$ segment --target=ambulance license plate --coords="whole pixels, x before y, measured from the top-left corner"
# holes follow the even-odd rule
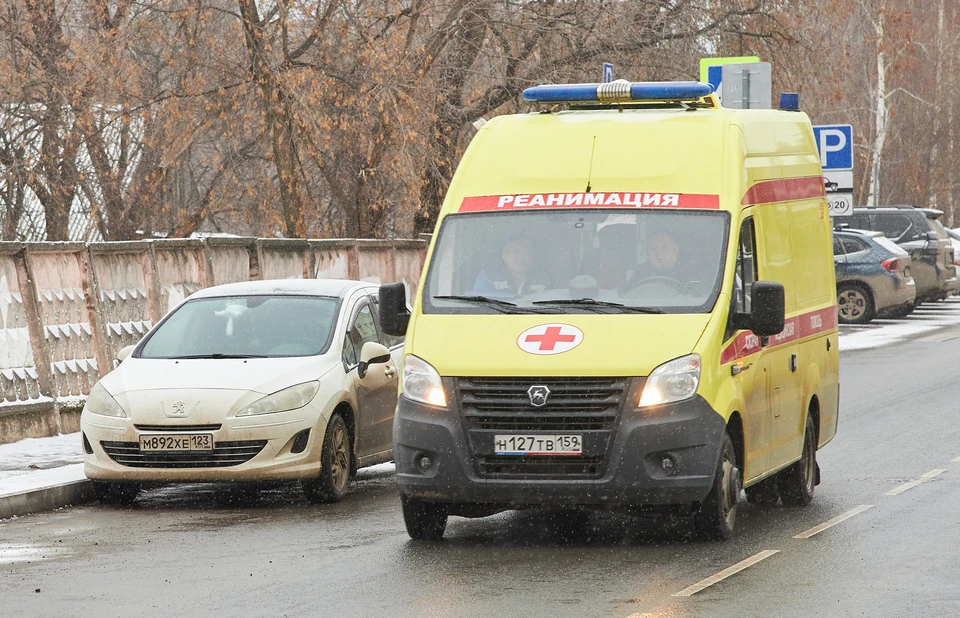
[[[557,435],[532,434],[528,435],[510,434],[495,434],[494,439],[495,454],[509,456],[546,456],[551,455],[580,456],[582,452],[582,436],[569,434]]]
[[[159,434],[139,435],[140,450],[148,452],[167,451],[213,451],[213,434],[209,433],[202,434]]]

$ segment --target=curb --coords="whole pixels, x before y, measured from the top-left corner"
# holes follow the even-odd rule
[[[95,500],[95,496],[92,484],[89,480],[79,480],[41,488],[20,493],[0,496],[0,519],[54,510],[66,506],[86,503]]]

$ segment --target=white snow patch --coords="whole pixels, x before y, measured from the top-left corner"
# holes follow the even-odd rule
[[[899,320],[876,320],[862,330],[840,334],[839,345],[841,352],[875,348],[889,345],[946,327],[960,325],[960,297],[953,297],[937,304],[923,305],[911,315]]]
[[[393,462],[389,462],[359,469],[357,473],[357,478],[362,479],[377,478],[387,476],[391,476],[395,474],[395,465]]]
[[[53,401],[52,398],[45,396],[39,396],[41,397],[24,400],[10,401],[0,400],[0,407],[21,405],[43,403],[50,403]]]
[[[4,479],[15,474],[30,474],[40,470],[59,467],[82,462],[82,448],[80,431],[51,437],[26,439],[13,443],[0,445],[0,493],[3,493]]]
[[[83,470],[84,464],[80,463],[44,470],[38,470],[7,477],[0,476],[0,498],[7,496],[26,493],[47,488],[65,485],[86,480]]]

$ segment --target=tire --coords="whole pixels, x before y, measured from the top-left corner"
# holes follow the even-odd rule
[[[801,459],[779,474],[778,487],[784,506],[807,506],[812,502],[814,495],[814,489],[818,479],[816,456],[816,432],[812,415],[808,414],[806,421],[802,454]]]
[[[133,504],[141,489],[139,483],[127,483],[96,481],[92,481],[92,483],[95,495],[102,504],[127,506]]]
[[[321,455],[321,471],[317,478],[301,480],[301,486],[306,497],[310,502],[315,504],[336,502],[342,500],[346,494],[351,476],[352,458],[352,453],[349,435],[346,424],[339,413],[334,413],[328,423],[324,436]]]
[[[870,294],[865,288],[854,284],[841,284],[838,291],[837,297],[839,322],[843,324],[864,324],[872,320],[875,315],[874,303]]]
[[[447,510],[441,505],[423,501],[419,499],[401,495],[401,504],[405,525],[410,538],[419,541],[439,541],[443,538],[448,518]]]
[[[724,433],[721,444],[719,461],[712,489],[698,511],[695,522],[697,530],[702,537],[709,540],[726,540],[733,536],[736,521],[737,505],[742,485],[741,474],[737,464],[733,442],[728,434]]]
[[[780,497],[777,478],[775,477],[769,477],[745,489],[748,502],[755,505],[772,506],[776,505],[779,501]]]

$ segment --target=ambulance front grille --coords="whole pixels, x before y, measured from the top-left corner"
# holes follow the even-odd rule
[[[457,382],[457,391],[462,415],[469,429],[516,431],[576,431],[609,430],[615,423],[628,380],[624,378],[460,378]],[[547,387],[546,405],[534,406],[531,402],[530,390],[534,387]]]
[[[621,406],[629,386],[629,378],[459,378],[456,382],[456,395],[470,446],[475,456],[476,473],[482,478],[571,479],[600,478],[605,470],[609,450]],[[523,457],[496,455],[492,446],[495,435],[504,434],[574,434],[580,436],[584,450],[580,456],[535,456]],[[546,404],[533,406],[531,392],[546,393]]]

